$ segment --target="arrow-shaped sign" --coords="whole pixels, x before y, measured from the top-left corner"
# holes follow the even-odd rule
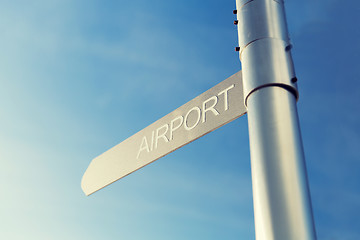
[[[91,162],[82,179],[82,188],[87,196],[133,172],[168,154],[185,145],[222,126],[245,114],[246,110],[243,98],[242,77],[241,70],[227,79],[165,116],[94,159]]]

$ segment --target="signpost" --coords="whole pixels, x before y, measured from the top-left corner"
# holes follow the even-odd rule
[[[238,16],[234,24],[238,24],[240,61],[243,67],[242,72],[237,73],[116,146],[94,159],[89,166],[82,179],[82,190],[88,195],[141,168],[150,163],[243,115],[248,111],[248,119],[250,143],[256,240],[312,240],[316,239],[302,143],[297,112],[296,102],[298,98],[297,81],[290,51],[292,47],[288,35],[283,0],[236,0],[237,10],[233,11]]]
[[[93,160],[84,174],[82,181],[82,188],[87,196],[102,188],[127,175],[174,151],[179,148],[222,126],[243,115],[247,112],[244,105],[242,85],[242,76],[240,71],[199,96],[132,136]]]

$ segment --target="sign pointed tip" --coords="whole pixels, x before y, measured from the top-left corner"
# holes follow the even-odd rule
[[[90,196],[89,195],[84,187],[82,183],[81,184],[81,188],[83,192],[86,196]]]
[[[89,196],[95,192],[96,191],[90,191],[85,187],[84,187],[82,183],[81,186],[83,193],[87,196]]]
[[[92,193],[89,191],[88,184],[86,184],[86,172],[85,172],[81,180],[81,188],[85,195],[88,196]]]
[[[92,171],[89,171],[89,167],[84,174],[81,181],[81,188],[85,195],[88,196],[89,196],[103,188],[111,183],[113,183],[112,182],[105,184],[99,186],[97,183],[97,185],[93,183],[94,181],[94,176],[92,173]]]

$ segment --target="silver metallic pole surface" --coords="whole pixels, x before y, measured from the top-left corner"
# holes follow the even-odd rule
[[[295,74],[290,51],[291,47],[288,35],[284,9],[283,0],[236,0],[237,8],[239,42],[244,84],[244,97],[248,112],[248,117],[251,159],[256,238],[258,240],[295,240],[316,239],[315,229],[314,225],[302,143],[297,112],[296,101],[298,94]]]

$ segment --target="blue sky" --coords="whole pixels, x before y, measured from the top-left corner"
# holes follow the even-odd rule
[[[93,158],[240,70],[241,66],[234,48],[237,44],[237,30],[233,24],[235,0],[183,1],[162,0],[104,1],[36,0],[32,1],[0,0],[0,192],[0,239],[18,240],[23,239],[124,239],[129,240],[176,239],[255,239],[254,230],[247,120],[245,116],[180,149],[89,197],[85,197],[80,187],[81,177]],[[298,105],[318,239],[345,240],[360,239],[359,221],[360,205],[360,126],[360,82],[360,44],[359,14],[360,4],[356,1],[316,0],[295,1],[287,0],[286,6],[289,29],[294,47],[292,51],[299,83],[300,97]]]

